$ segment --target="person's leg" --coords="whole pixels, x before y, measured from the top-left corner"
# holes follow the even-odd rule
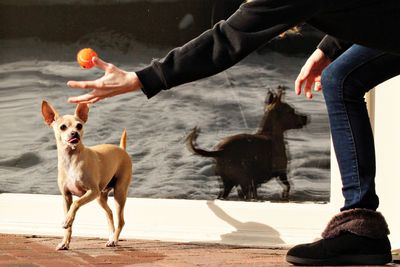
[[[375,191],[375,156],[373,136],[363,94],[378,84],[390,78],[400,74],[400,56],[390,54],[357,45],[354,45],[327,67],[322,74],[322,87],[327,107],[330,123],[333,143],[341,174],[343,185],[343,194],[345,198],[345,204],[341,212],[331,220],[322,235],[323,239],[314,243],[298,245],[288,251],[286,260],[294,264],[309,265],[335,265],[384,264],[391,261],[390,243],[387,237],[389,231],[385,219],[380,213],[375,211],[379,205],[379,201]]]
[[[346,210],[354,208],[364,208],[373,210],[377,209],[379,201],[375,191],[375,156],[373,135],[370,124],[364,96],[367,91],[386,80],[400,74],[400,56],[388,54],[383,52],[358,45],[354,45],[328,66],[322,75],[322,81],[323,91],[329,116],[332,138],[336,155],[340,170],[343,186],[343,194],[345,198],[345,204],[342,210]]]

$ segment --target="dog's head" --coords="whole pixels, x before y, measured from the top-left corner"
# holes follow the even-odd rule
[[[61,144],[64,146],[74,149],[80,144],[83,137],[84,131],[83,127],[86,122],[88,118],[89,107],[85,104],[78,104],[75,110],[74,115],[68,115],[60,116],[58,112],[47,102],[43,100],[41,110],[45,122],[49,127],[53,128],[57,142],[57,144]]]
[[[277,127],[274,128],[279,128],[283,130],[283,131],[291,129],[297,129],[301,128],[307,124],[309,120],[307,116],[296,111],[294,107],[293,107],[287,103],[282,101],[283,91],[286,88],[279,86],[276,94],[269,90],[265,102],[265,112],[269,115],[271,119],[271,123],[274,123]]]

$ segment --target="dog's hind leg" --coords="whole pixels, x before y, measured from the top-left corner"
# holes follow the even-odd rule
[[[118,242],[120,234],[124,225],[125,225],[124,214],[124,209],[127,197],[130,182],[131,178],[132,175],[130,171],[127,171],[119,177],[117,179],[116,186],[115,184],[114,191],[114,198],[115,202],[116,212],[117,221],[116,228],[111,246],[116,246]]]
[[[245,198],[245,193],[244,195],[243,191],[241,187],[237,187],[237,192],[239,199],[244,200]]]
[[[234,186],[234,185],[231,181],[230,183],[230,179],[225,179],[222,177],[221,177],[223,182],[223,186],[221,188],[220,195],[219,193],[218,199],[226,199],[229,195]]]
[[[106,214],[109,227],[109,239],[107,243],[106,244],[107,247],[112,246],[115,229],[114,224],[113,215],[112,211],[107,203],[109,190],[102,192],[97,200],[100,205],[105,211]]]
[[[251,185],[246,183],[241,183],[243,184],[240,184],[241,189],[243,198],[241,199],[246,200],[250,200],[252,195],[252,189]]]

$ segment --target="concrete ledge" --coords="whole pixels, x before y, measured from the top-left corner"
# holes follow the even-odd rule
[[[249,246],[286,247],[303,242],[310,242],[320,237],[322,229],[336,211],[330,204],[307,204],[255,202],[204,201],[192,200],[148,199],[128,198],[125,210],[126,224],[120,238],[129,238],[155,240],[189,242],[206,242]],[[0,194],[0,233],[60,236],[64,234],[60,223],[63,221],[62,200],[61,196],[51,195],[11,194]],[[79,209],[73,228],[73,236],[108,238],[108,233],[106,218],[103,211],[97,203],[93,202]],[[112,210],[115,206],[111,197],[109,201]]]

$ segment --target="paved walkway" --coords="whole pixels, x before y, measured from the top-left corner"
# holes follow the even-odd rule
[[[60,267],[69,266],[73,267],[80,266],[104,266],[108,265],[117,266],[171,266],[175,267],[198,266],[290,266],[285,261],[286,250],[230,246],[214,244],[180,243],[140,240],[121,240],[117,248],[105,248],[105,240],[94,238],[73,238],[69,251],[55,251],[55,247],[60,241],[61,237],[42,237],[0,234],[0,266],[52,266]]]
[[[285,262],[286,249],[276,249],[241,247],[215,244],[181,243],[139,240],[121,240],[117,248],[105,248],[105,240],[94,238],[73,238],[69,251],[55,251],[55,247],[61,239],[60,237],[43,237],[0,234],[0,266],[16,266],[23,267],[46,266],[66,267],[87,266],[149,266],[153,267],[163,266],[180,267],[203,266],[291,266]],[[400,266],[395,263],[391,266]]]

